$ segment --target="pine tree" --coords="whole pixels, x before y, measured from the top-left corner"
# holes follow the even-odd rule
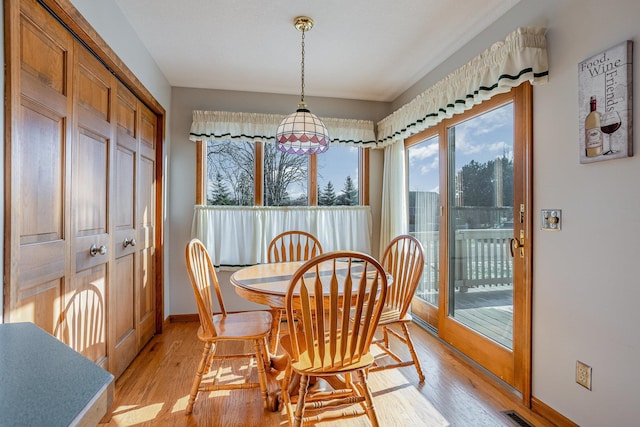
[[[355,186],[351,177],[347,175],[345,182],[342,192],[338,197],[337,204],[342,205],[353,206],[358,204],[358,190]]]
[[[215,177],[215,181],[212,183],[211,188],[210,196],[208,199],[208,204],[217,205],[229,205],[233,202],[230,200],[228,191],[226,185],[222,176],[218,171]]]
[[[324,189],[319,195],[319,205],[328,206],[332,206],[336,204],[337,199],[333,185],[329,180]]]

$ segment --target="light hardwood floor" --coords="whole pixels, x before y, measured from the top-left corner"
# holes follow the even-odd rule
[[[116,383],[115,398],[110,411],[102,421],[101,426],[287,426],[285,414],[263,410],[259,389],[225,391],[200,394],[196,401],[193,414],[188,416],[184,413],[191,384],[203,346],[195,337],[199,323],[193,322],[166,323],[164,332],[154,337]],[[420,385],[414,366],[371,373],[369,379],[381,426],[465,426],[473,427],[518,426],[515,422],[504,415],[501,411],[514,410],[532,425],[538,427],[552,426],[519,403],[519,398],[503,388],[429,333],[418,326],[412,324],[410,328],[426,378],[425,384]],[[366,417],[358,417],[345,422],[319,423],[318,426],[369,426]],[[241,365],[233,369],[244,369]]]

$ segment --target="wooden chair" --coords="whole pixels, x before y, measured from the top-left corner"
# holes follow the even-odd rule
[[[268,358],[266,342],[271,329],[272,318],[270,312],[264,311],[254,311],[238,313],[227,313],[216,274],[206,248],[198,239],[192,239],[186,247],[186,262],[194,293],[201,325],[198,331],[198,338],[205,343],[201,359],[193,382],[187,407],[185,413],[191,415],[197,394],[201,391],[228,390],[259,387],[261,391],[265,408],[267,403],[267,380],[265,369]],[[258,382],[250,382],[249,377],[252,369],[247,369],[247,376],[244,383],[219,383],[218,376],[225,360],[246,359],[249,365],[255,360],[258,376]],[[217,357],[215,353],[217,344],[222,341],[243,341],[252,343],[254,352],[250,353],[227,354]],[[214,360],[221,361],[213,380],[202,385],[203,375],[209,372]],[[212,308],[212,287],[216,294],[221,313],[213,315]]]
[[[371,372],[400,367],[415,365],[420,383],[426,381],[423,372],[407,327],[412,318],[409,312],[410,305],[423,271],[424,265],[424,259],[422,245],[417,239],[409,235],[402,235],[393,239],[386,248],[382,260],[382,265],[387,272],[392,275],[393,279],[379,323],[379,327],[382,331],[382,338],[372,341],[395,361],[383,365],[377,363],[369,370]],[[390,349],[389,340],[389,333],[408,347],[412,360],[405,361]],[[401,333],[390,327],[398,325],[401,329]]]
[[[273,238],[269,245],[268,250],[267,259],[269,263],[276,262],[307,261],[318,255],[323,253],[322,246],[316,237],[307,232],[296,230],[292,230],[280,234]],[[284,310],[272,310],[272,315],[274,318],[274,328],[270,350],[273,355],[277,353],[279,326],[284,315]]]
[[[307,232],[296,230],[281,233],[273,238],[269,245],[267,257],[269,262],[306,261],[314,257],[323,253],[322,246],[316,237]]]
[[[381,265],[369,255],[350,251],[337,251],[318,256],[307,262],[297,270],[290,282],[285,301],[289,335],[282,337],[281,344],[289,356],[289,360],[282,384],[281,397],[286,409],[289,423],[297,427],[308,422],[318,422],[328,419],[342,419],[366,414],[373,426],[379,426],[367,380],[366,370],[373,364],[374,358],[369,350],[384,303],[387,292],[387,276]],[[333,391],[308,392],[309,377],[320,377],[335,387]],[[293,374],[300,376],[299,393],[297,400],[290,386]],[[342,410],[326,412],[325,410],[342,406]],[[356,373],[357,381],[352,380],[351,373]],[[315,413],[307,416],[309,410]]]

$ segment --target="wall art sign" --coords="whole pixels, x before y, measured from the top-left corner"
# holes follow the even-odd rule
[[[581,62],[578,66],[579,102],[579,128],[580,163],[589,163],[606,160],[633,156],[632,117],[632,58],[633,42],[629,40],[608,49]]]

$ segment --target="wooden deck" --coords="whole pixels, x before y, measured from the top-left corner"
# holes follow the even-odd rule
[[[511,285],[498,286],[485,286],[469,289],[465,292],[456,292],[454,298],[456,310],[453,317],[461,323],[512,350],[513,320],[513,290]]]
[[[493,285],[457,290],[454,294],[453,298],[456,310],[453,316],[457,321],[472,329],[477,331],[507,348],[512,349],[513,313],[513,293],[511,285]],[[428,297],[432,300],[437,300],[437,293]]]

